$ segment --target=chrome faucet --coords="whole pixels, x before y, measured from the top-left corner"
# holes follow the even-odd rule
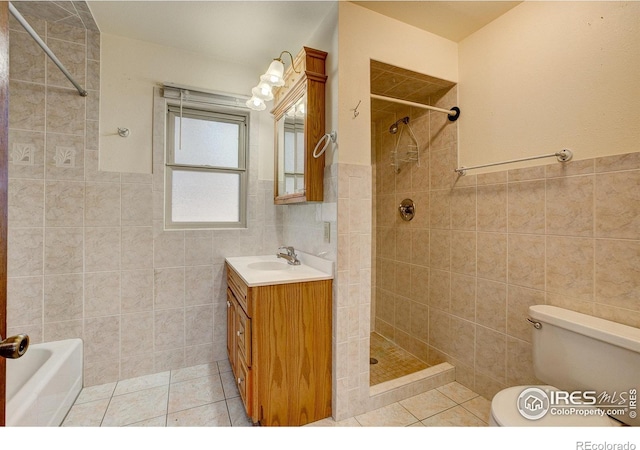
[[[283,246],[278,249],[277,257],[280,258],[286,259],[290,265],[299,265],[301,264],[297,257],[294,248],[290,246]],[[280,251],[285,249],[286,253]]]

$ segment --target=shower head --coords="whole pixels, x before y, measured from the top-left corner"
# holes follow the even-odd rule
[[[410,117],[406,116],[401,119],[397,120],[395,123],[390,126],[389,131],[392,134],[396,134],[398,131],[398,126],[400,122],[407,124],[409,123],[409,118]]]

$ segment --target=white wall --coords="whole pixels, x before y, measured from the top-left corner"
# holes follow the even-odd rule
[[[260,77],[253,69],[226,62],[208,59],[196,54],[113,35],[102,34],[101,49],[100,155],[100,169],[104,171],[152,173],[152,124],[153,88],[165,82],[170,82],[210,90],[247,95]],[[251,125],[260,127],[259,149],[269,149],[273,148],[271,116],[267,113],[258,115],[260,122]],[[273,179],[273,158],[270,152],[260,152],[259,161],[250,161],[259,164],[259,179]],[[129,127],[131,134],[127,139],[117,135],[117,127]]]
[[[459,43],[459,103],[462,113],[459,123],[459,164],[467,166],[555,152],[565,148],[573,150],[575,160],[636,151],[640,136],[640,26],[640,3],[634,2],[525,2]],[[538,161],[507,166],[511,168],[545,163]],[[504,165],[483,171],[504,170]],[[553,164],[554,159],[543,160]]]
[[[456,43],[408,25],[348,2],[339,2],[339,66],[340,70],[339,101],[340,146],[339,163],[369,165],[371,152],[370,137],[370,60],[373,59],[407,69],[454,82],[458,82],[458,56]],[[355,118],[352,111],[361,102],[358,108],[359,115]]]

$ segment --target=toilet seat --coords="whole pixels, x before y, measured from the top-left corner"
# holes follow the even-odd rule
[[[539,426],[546,427],[583,427],[622,426],[619,422],[605,415],[581,416],[583,415],[553,415],[548,413],[540,419],[536,420],[530,420],[522,416],[518,410],[517,405],[517,400],[522,391],[531,387],[537,387],[543,390],[558,390],[557,388],[547,385],[539,386],[516,386],[505,389],[497,393],[493,398],[491,404],[490,425],[495,426],[512,427],[510,426],[523,427]]]

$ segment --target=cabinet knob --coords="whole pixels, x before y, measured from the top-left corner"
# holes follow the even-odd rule
[[[240,336],[244,334],[244,332],[242,331],[237,331],[237,336]]]
[[[232,307],[231,306],[231,304],[228,300],[227,303],[228,308]]]
[[[237,378],[237,384],[240,385],[244,380],[243,378]]]

